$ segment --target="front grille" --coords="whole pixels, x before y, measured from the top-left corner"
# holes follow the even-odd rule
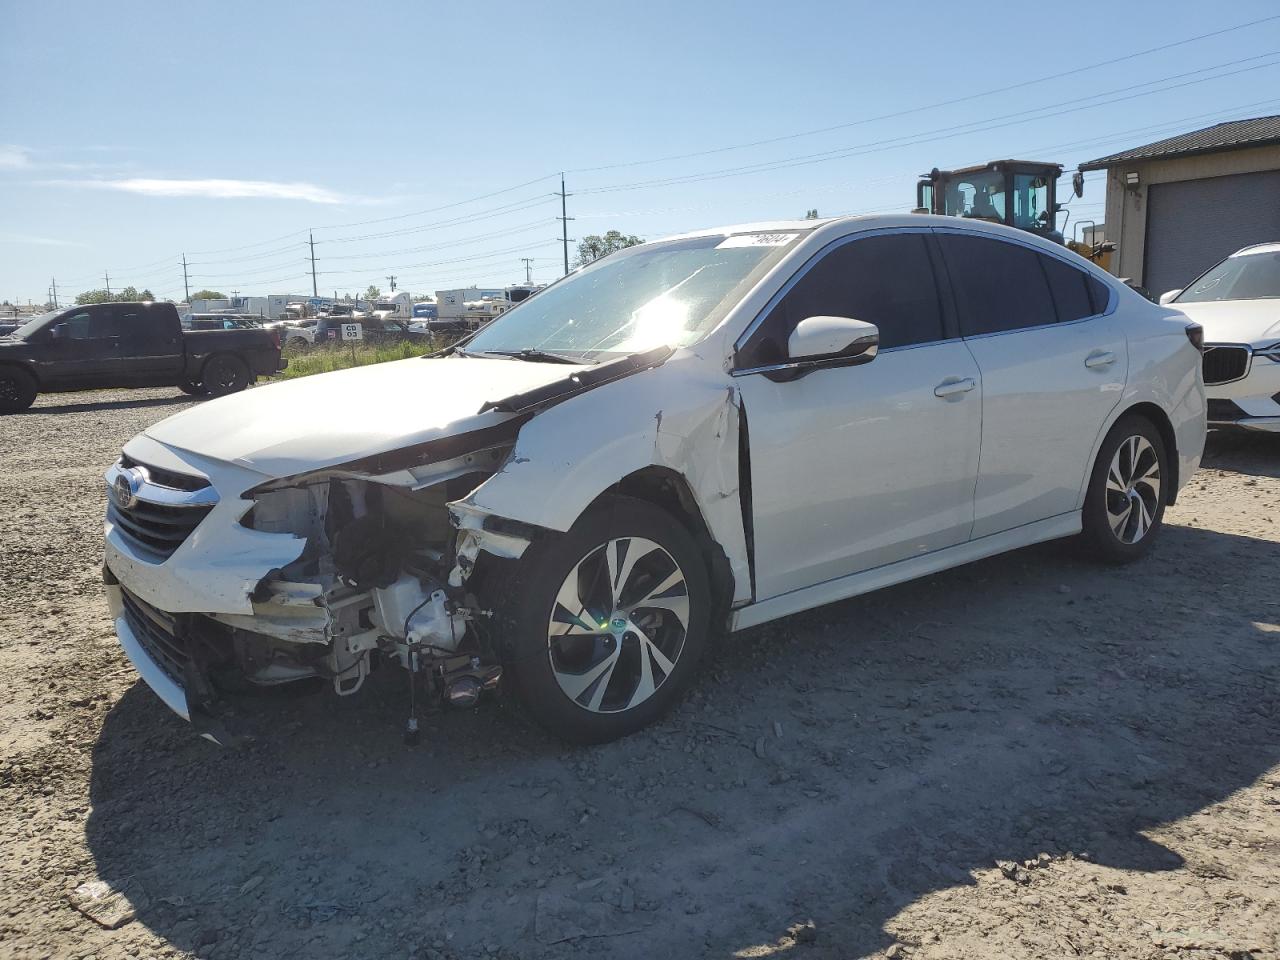
[[[1246,412],[1232,401],[1223,399],[1208,399],[1207,404],[1207,420],[1212,423],[1218,423],[1235,422],[1248,416]]]
[[[212,509],[211,505],[172,506],[152,503],[139,500],[133,507],[124,508],[111,499],[108,504],[107,516],[118,528],[123,536],[134,545],[163,559],[167,559],[187,538]]]
[[[211,486],[206,478],[179,473],[140,463],[126,454],[122,454],[120,461],[120,466],[125,469],[133,467],[141,467],[146,471],[152,481],[158,485],[188,492],[193,492]]]
[[[187,641],[176,629],[176,617],[153,607],[122,588],[121,593],[125,618],[138,641],[161,669],[179,685],[183,685],[185,669],[190,659]]]
[[[1247,373],[1250,356],[1248,348],[1240,346],[1224,346],[1206,345],[1203,357],[1203,377],[1206,385],[1222,384],[1243,378]]]

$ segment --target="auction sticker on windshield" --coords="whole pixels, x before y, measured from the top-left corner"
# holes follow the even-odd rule
[[[751,247],[775,247],[784,246],[796,239],[797,234],[791,233],[759,233],[757,234],[745,234],[730,236],[717,245],[716,249]]]

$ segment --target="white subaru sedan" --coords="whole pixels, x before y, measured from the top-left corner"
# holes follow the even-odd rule
[[[406,669],[406,705],[427,694],[463,706],[503,685],[550,731],[572,741],[608,741],[652,723],[690,686],[712,637],[1043,540],[1076,536],[1101,561],[1137,559],[1160,533],[1163,511],[1199,465],[1206,426],[1198,327],[1173,309],[1157,306],[1059,245],[997,225],[913,215],[773,223],[701,231],[622,250],[573,273],[442,354],[295,380],[204,403],[159,423],[130,441],[107,474],[106,583],[119,640],[141,675],[172,709],[215,738],[228,691],[308,680],[352,696],[379,662]]]
[[[1280,242],[1245,247],[1208,270],[1185,289],[1170,291],[1161,297],[1161,302],[1175,307],[1203,327],[1205,339],[1204,370],[1210,426],[1280,433]]]

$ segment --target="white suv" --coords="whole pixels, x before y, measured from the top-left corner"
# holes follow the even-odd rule
[[[1208,399],[1208,418],[1211,426],[1280,433],[1280,242],[1245,247],[1211,268],[1185,289],[1170,291],[1161,296],[1161,303],[1173,305],[1203,327],[1205,336],[1204,377]]]
[[[625,249],[584,268],[522,303],[446,354],[289,381],[204,404],[161,422],[129,442],[107,478],[106,578],[119,639],[144,678],[174,710],[211,731],[221,689],[320,677],[342,695],[359,690],[374,658],[399,663],[451,703],[469,704],[504,676],[537,718],[561,737],[605,741],[651,723],[690,685],[710,637],[1047,539],[1077,535],[1104,561],[1131,561],[1151,546],[1166,507],[1199,464],[1206,425],[1197,327],[1053,243],[997,225],[911,215],[776,223],[710,230]]]

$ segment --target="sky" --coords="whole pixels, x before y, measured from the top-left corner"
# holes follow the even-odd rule
[[[396,285],[415,294],[471,284],[496,286],[525,280],[528,257],[534,281],[551,281],[562,274],[559,175],[565,173],[570,238],[616,229],[648,239],[713,225],[797,217],[909,211],[919,173],[1000,158],[1052,160],[1067,166],[1226,119],[1280,114],[1280,11],[1273,0],[1131,2],[1102,11],[1088,5],[647,0],[642,3],[413,2],[205,3],[0,0],[0,301],[44,303],[55,279],[61,300],[110,281],[182,300],[184,254],[191,288],[251,294],[312,292],[308,240],[313,235],[320,295]],[[1095,172],[1066,225],[1103,217],[1104,184]]]

